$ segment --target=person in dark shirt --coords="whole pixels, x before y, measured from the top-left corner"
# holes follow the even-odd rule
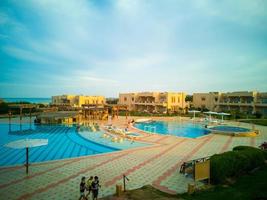
[[[80,196],[79,200],[84,199],[88,200],[87,199],[85,195],[86,184],[85,181],[86,178],[84,177],[82,177],[80,185]]]
[[[99,184],[99,180],[97,176],[96,177],[95,175],[94,180],[92,183],[92,194],[93,200],[97,200],[98,196],[99,188],[102,186]]]

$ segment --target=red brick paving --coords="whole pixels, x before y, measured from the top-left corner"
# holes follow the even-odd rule
[[[178,146],[183,143],[186,139],[184,139],[180,141],[171,146],[155,155],[149,159],[143,162],[138,164],[139,165],[134,166],[121,174],[113,178],[113,179],[106,182],[105,185],[107,187],[112,185],[122,178],[123,174],[127,175],[126,176],[141,168],[149,163],[162,156],[173,149],[174,148]]]
[[[250,146],[256,147],[254,146],[256,146],[256,141],[255,137],[252,137],[250,141]]]
[[[54,187],[58,186],[58,185],[66,182],[72,179],[96,168],[101,166],[118,159],[124,156],[128,155],[128,153],[123,153],[117,156],[102,162],[98,164],[88,168],[82,170],[65,178],[58,181],[54,183],[49,184],[44,187],[38,189],[32,192],[21,195],[18,199],[19,200],[29,199],[30,198],[36,194],[44,192]]]
[[[152,183],[153,186],[163,191],[170,193],[174,193],[175,191],[170,190],[166,187],[165,186],[161,186],[160,183],[172,174],[178,169],[179,169],[180,165],[184,162],[188,160],[194,156],[198,151],[214,137],[214,135],[213,135],[211,136],[210,136],[204,140],[199,144],[190,152],[185,156],[177,163],[167,170]]]
[[[7,187],[11,185],[16,184],[25,180],[27,180],[35,177],[46,173],[52,171],[63,167],[69,164],[76,162],[78,160],[72,160],[72,161],[64,163],[65,164],[59,165],[57,166],[43,171],[35,173],[32,175],[23,177],[23,178],[11,181],[11,182],[0,185],[0,189]]]
[[[220,152],[221,153],[222,153],[228,150],[229,147],[232,142],[233,138],[233,136],[228,136],[229,138],[228,139],[222,148]]]
[[[68,181],[73,178],[92,170],[100,166],[102,166],[110,162],[118,159],[124,156],[126,156],[130,153],[146,149],[157,148],[161,147],[161,145],[153,145],[155,146],[151,146],[139,148],[126,150],[122,152],[117,156],[102,162],[96,165],[86,169],[82,170],[78,172],[77,173],[65,178],[54,183],[50,184],[43,188],[40,188],[34,191],[35,192],[28,193],[19,197],[18,199],[22,199],[29,198],[33,196],[38,193],[44,192],[52,188]],[[75,163],[79,158],[75,159],[73,159]],[[49,172],[51,170],[47,170],[45,173]],[[80,159],[82,159],[81,157]]]

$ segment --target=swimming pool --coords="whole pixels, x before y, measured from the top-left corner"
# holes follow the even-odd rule
[[[216,126],[209,128],[212,130],[220,131],[225,132],[250,132],[251,130],[246,128],[231,126],[219,125],[221,126]]]
[[[20,164],[25,163],[25,149],[13,149],[3,146],[12,141],[26,138],[31,139],[48,139],[48,145],[39,147],[30,148],[29,155],[30,162],[38,162],[54,160],[84,156],[110,152],[117,151],[123,149],[115,145],[117,144],[106,145],[100,142],[100,137],[97,141],[92,141],[85,138],[78,134],[75,126],[59,125],[34,125],[22,124],[21,128],[19,124],[11,124],[11,132],[9,132],[9,124],[0,124],[0,132],[1,136],[0,145],[0,166],[6,166]],[[138,143],[134,144],[138,146]]]
[[[172,135],[182,137],[194,138],[206,135],[210,133],[211,132],[202,127],[204,126],[202,124],[196,123],[187,122],[163,121],[153,121],[151,122],[147,122],[135,123],[135,127],[142,130],[150,132],[154,132],[159,134],[168,135]]]

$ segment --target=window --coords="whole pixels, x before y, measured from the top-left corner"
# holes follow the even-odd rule
[[[124,97],[124,101],[127,101],[127,97]]]
[[[204,97],[202,97],[201,100],[204,101],[207,99]]]
[[[132,97],[132,101],[134,101],[134,97]]]

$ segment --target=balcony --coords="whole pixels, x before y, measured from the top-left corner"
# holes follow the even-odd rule
[[[228,102],[230,101],[226,102],[225,101],[223,102],[216,102],[215,105],[218,106],[253,106],[253,103],[251,102]]]
[[[253,103],[248,103],[242,102],[244,103],[239,103],[240,106],[253,106]]]
[[[166,107],[167,105],[167,103],[165,102],[155,102],[154,104],[158,106],[162,106]]]
[[[138,97],[153,97],[156,95],[154,93],[146,92],[142,93],[140,93],[139,92]]]
[[[255,102],[254,105],[260,107],[267,107],[267,102]]]
[[[145,101],[137,101],[132,104],[139,105],[153,105],[154,103],[155,102]]]
[[[167,106],[167,103],[165,102],[158,102],[144,101],[138,101],[133,103],[136,105],[144,105],[159,106]]]

